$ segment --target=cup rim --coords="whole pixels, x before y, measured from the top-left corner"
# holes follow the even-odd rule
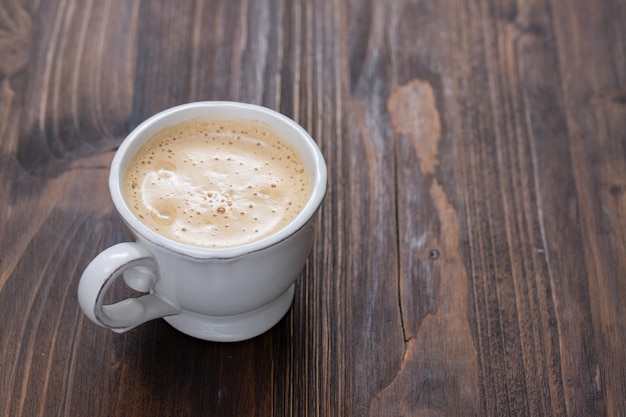
[[[109,190],[116,209],[128,227],[137,235],[164,249],[193,258],[201,259],[232,258],[273,246],[289,237],[305,226],[318,210],[326,194],[327,182],[327,167],[319,147],[307,131],[292,119],[272,109],[254,104],[229,101],[199,101],[178,105],[161,111],[148,118],[131,131],[121,143],[112,160],[109,176]],[[205,111],[210,115],[211,110],[218,110],[233,112],[233,116],[249,120],[261,120],[269,123],[282,125],[299,137],[307,153],[300,152],[303,158],[312,160],[313,164],[311,195],[299,214],[283,228],[258,240],[238,246],[215,248],[186,244],[163,236],[142,223],[129,208],[123,196],[122,183],[125,177],[125,169],[124,162],[130,160],[139,147],[152,137],[155,133],[168,126],[201,116],[180,116],[186,112]],[[165,121],[176,119],[177,115],[181,118],[169,123]]]

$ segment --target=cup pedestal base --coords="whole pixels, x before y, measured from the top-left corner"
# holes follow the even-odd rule
[[[163,317],[169,324],[181,332],[190,336],[209,341],[228,342],[240,341],[252,338],[265,332],[279,322],[289,309],[293,301],[295,290],[295,283],[286,292],[270,303],[255,310],[238,315],[226,316],[207,316],[185,311],[173,316]]]

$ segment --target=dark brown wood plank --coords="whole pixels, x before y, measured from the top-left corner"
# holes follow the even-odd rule
[[[626,388],[626,371],[623,366],[615,365],[626,361],[626,326],[624,322],[626,287],[624,276],[625,259],[624,186],[626,179],[626,117],[624,65],[626,42],[621,23],[626,17],[626,7],[621,1],[606,2],[600,9],[584,3],[573,9],[568,3],[553,9],[561,18],[555,20],[555,34],[559,45],[563,106],[567,119],[568,142],[574,182],[579,205],[575,214],[580,228],[580,258],[585,259],[580,264],[587,294],[580,294],[572,287],[569,293],[562,294],[562,304],[570,306],[569,299],[575,299],[587,304],[589,325],[582,327],[590,333],[581,342],[585,349],[577,350],[575,345],[569,346],[569,361],[585,361],[586,365],[581,387],[574,385],[565,390],[573,404],[593,404],[594,408],[612,416],[623,414]],[[579,367],[572,366],[565,368],[569,380],[579,379]],[[580,322],[570,322],[573,311],[561,320],[566,326],[581,327]],[[590,69],[579,73],[582,68]]]
[[[626,407],[626,30],[626,6],[623,1],[474,0],[469,2],[422,0],[211,1],[189,0],[174,3],[145,1],[5,0],[0,7],[0,416],[79,415],[190,415],[553,416],[622,416]],[[129,238],[108,197],[107,168],[120,141],[137,124],[160,109],[192,100],[238,100],[266,105],[283,112],[304,126],[319,143],[329,167],[328,193],[318,219],[318,240],[298,284],[293,308],[276,327],[260,337],[241,343],[207,343],[180,334],[161,321],[154,321],[120,336],[95,326],[78,309],[76,289],[81,272],[98,251]],[[124,297],[129,291],[119,286],[114,297]]]

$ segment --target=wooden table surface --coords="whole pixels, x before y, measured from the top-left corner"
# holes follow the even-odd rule
[[[252,1],[4,0],[0,4],[0,416],[626,416],[626,3],[622,0],[391,0]],[[293,306],[284,319],[267,333],[243,343],[215,343],[192,339],[157,319],[120,336],[93,324],[79,310],[76,292],[81,272],[98,252],[128,237],[107,193],[108,166],[123,137],[147,117],[170,106],[197,100],[232,100],[261,104],[284,113],[304,126],[319,144],[329,167],[328,193],[320,213],[314,250],[298,282]]]

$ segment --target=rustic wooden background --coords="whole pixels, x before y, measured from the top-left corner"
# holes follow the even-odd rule
[[[139,0],[2,0],[0,7],[0,416],[626,416],[626,3],[622,0],[313,0],[182,0],[174,2]],[[121,139],[146,117],[170,106],[190,101],[215,99],[251,102],[279,110],[302,124],[319,143],[329,166],[329,191],[318,222],[319,236],[309,262],[299,281],[293,308],[275,328],[254,340],[231,344],[203,342],[184,336],[159,319],[119,336],[88,322],[77,307],[76,286],[84,267],[100,250],[128,238],[107,194],[108,165]]]

